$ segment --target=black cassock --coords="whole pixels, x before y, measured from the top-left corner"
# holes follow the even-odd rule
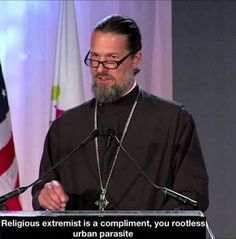
[[[179,103],[162,99],[141,90],[138,101],[122,144],[127,151],[150,179],[157,185],[169,188],[197,201],[202,211],[206,210],[208,206],[208,177],[193,118],[186,108]],[[67,160],[46,177],[41,184],[33,187],[32,192],[34,209],[40,209],[37,200],[38,192],[46,181],[57,180],[62,184],[70,199],[67,205],[67,209],[74,210],[95,210],[99,208],[95,203],[99,198],[101,191],[98,173],[95,148],[95,142],[92,141],[76,152]],[[124,153],[120,150],[107,190],[106,198],[110,201],[106,209],[123,210],[154,210],[193,209],[188,206],[180,204],[152,186],[137,169]],[[40,168],[40,176],[61,160],[83,141],[94,128],[95,98],[83,104],[68,111],[62,116],[53,122],[46,137]],[[101,173],[103,184],[105,184],[113,162],[117,144],[106,135],[108,129],[114,129],[118,139],[120,139],[129,114],[140,88],[136,86],[132,91],[112,104],[98,105],[97,116],[99,133],[98,142]]]

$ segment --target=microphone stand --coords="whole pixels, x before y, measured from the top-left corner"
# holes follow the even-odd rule
[[[30,187],[39,183],[43,181],[42,180],[56,168],[64,162],[75,152],[83,147],[92,140],[99,135],[99,131],[96,129],[95,129],[76,147],[67,155],[61,160],[46,172],[40,177],[36,180],[30,184],[26,186],[19,187],[12,191],[4,195],[0,196],[0,209],[2,210],[6,210],[7,208],[5,204],[7,200],[13,197],[21,194],[26,191]]]
[[[116,143],[122,150],[125,154],[131,161],[141,173],[150,184],[155,188],[161,191],[166,195],[171,196],[169,197],[173,198],[179,202],[184,203],[182,204],[187,204],[194,207],[195,209],[199,209],[199,205],[198,205],[197,201],[194,200],[179,193],[172,190],[168,188],[159,186],[154,183],[151,179],[147,177],[145,173],[142,169],[137,163],[130,155],[125,148],[124,148],[119,140],[115,134],[115,132],[113,129],[109,129],[107,135],[108,135],[113,138]],[[215,239],[215,237],[206,219],[206,227],[211,239]]]
[[[142,169],[121,144],[119,140],[114,134],[110,134],[110,136],[114,139],[116,143],[122,150],[126,155],[132,162],[145,178],[152,186],[161,191],[166,195],[167,195],[184,204],[187,204],[195,208],[199,208],[198,205],[197,201],[193,200],[189,198],[168,188],[159,186],[154,183],[151,179],[147,177],[145,173]]]

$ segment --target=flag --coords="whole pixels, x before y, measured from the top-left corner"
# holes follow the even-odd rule
[[[57,32],[57,44],[55,62],[54,80],[53,84],[51,97],[52,101],[51,114],[51,121],[52,121],[59,116],[66,110],[76,106],[83,102],[84,98],[82,76],[81,61],[79,44],[79,40],[77,31],[76,14],[75,10],[74,1],[61,1],[60,4],[59,22]]]
[[[19,186],[19,178],[17,161],[16,161],[14,145],[12,132],[10,114],[8,101],[7,97],[7,93],[2,72],[1,63],[0,65],[0,196],[1,196],[13,190]],[[8,200],[6,203],[8,210],[21,210],[21,205],[17,196]]]

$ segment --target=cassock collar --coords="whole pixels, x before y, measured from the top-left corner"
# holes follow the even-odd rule
[[[128,106],[133,104],[139,92],[139,90],[140,90],[138,85],[136,84],[134,88],[123,96],[121,97],[117,100],[113,102],[104,104],[99,104],[98,107],[117,105],[117,106],[120,105],[124,105]]]

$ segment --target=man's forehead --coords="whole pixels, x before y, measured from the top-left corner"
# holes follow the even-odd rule
[[[99,32],[95,32],[92,34],[91,43],[91,49],[98,49],[96,50],[103,49],[101,50],[107,49],[107,51],[114,52],[119,52],[125,50],[127,50],[127,38],[125,35],[112,33],[113,32],[103,32],[97,31]]]

